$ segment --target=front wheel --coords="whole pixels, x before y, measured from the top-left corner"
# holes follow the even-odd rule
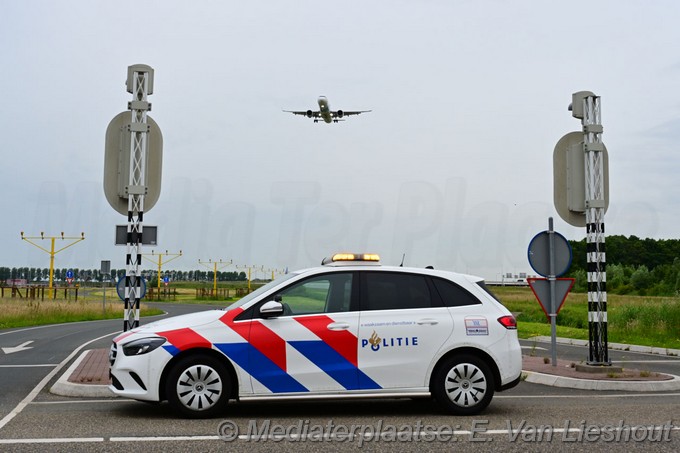
[[[206,355],[199,355],[186,357],[175,364],[169,373],[166,383],[166,393],[169,404],[177,411],[188,418],[206,418],[215,416],[225,407],[229,397],[231,386],[228,372],[224,365],[216,358]]]
[[[489,405],[494,393],[494,379],[490,369],[484,361],[471,355],[461,355],[449,358],[439,365],[433,377],[432,386],[432,391],[437,402],[450,412],[459,415],[476,415]]]

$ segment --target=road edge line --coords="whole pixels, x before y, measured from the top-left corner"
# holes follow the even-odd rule
[[[30,403],[55,375],[77,354],[85,347],[94,342],[113,335],[120,333],[120,331],[116,331],[91,340],[83,344],[76,349],[40,381],[26,397],[0,421],[0,430],[1,430]]]

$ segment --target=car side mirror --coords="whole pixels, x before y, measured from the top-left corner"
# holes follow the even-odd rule
[[[267,318],[279,316],[283,315],[284,309],[283,305],[280,301],[274,300],[266,302],[260,307],[259,312],[262,317]]]

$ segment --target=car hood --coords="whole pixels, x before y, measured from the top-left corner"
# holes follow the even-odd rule
[[[166,319],[159,320],[133,329],[118,336],[113,340],[116,342],[128,337],[134,336],[138,337],[142,335],[185,328],[194,328],[217,320],[226,313],[222,310],[211,310],[194,313],[171,317]]]

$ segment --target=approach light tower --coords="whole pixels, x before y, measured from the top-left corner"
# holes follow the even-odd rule
[[[219,261],[212,262],[211,258],[206,262],[199,259],[198,262],[202,265],[209,268],[212,267],[213,271],[213,296],[217,298],[217,271],[225,268],[229,266],[233,263],[233,260],[229,260],[228,262],[224,262],[220,259]]]
[[[150,255],[153,257],[158,256],[157,263],[143,254],[142,257],[153,263],[158,265],[157,286],[158,294],[160,294],[160,285],[162,269],[163,264],[166,264],[182,256],[182,251],[180,250],[178,254],[170,254],[166,249],[165,254],[160,253],[156,256],[153,249]],[[172,257],[163,262],[163,256]]]
[[[247,288],[249,294],[252,290],[251,286],[252,276],[252,272],[255,271],[260,271],[265,272],[264,267],[263,265],[259,267],[258,267],[254,265],[243,265],[245,266],[236,266],[237,270],[239,267],[244,269],[248,269],[247,279],[248,284]]]
[[[49,289],[53,289],[54,263],[54,259],[56,254],[74,245],[79,242],[85,240],[83,231],[80,237],[65,237],[62,231],[60,236],[45,236],[43,231],[41,232],[39,237],[25,237],[23,230],[21,233],[21,239],[27,242],[45,252],[50,254],[49,283]],[[31,241],[34,240],[43,240],[48,238],[51,242],[50,251]],[[55,240],[58,239],[70,241],[70,242],[62,248],[55,250]]]

